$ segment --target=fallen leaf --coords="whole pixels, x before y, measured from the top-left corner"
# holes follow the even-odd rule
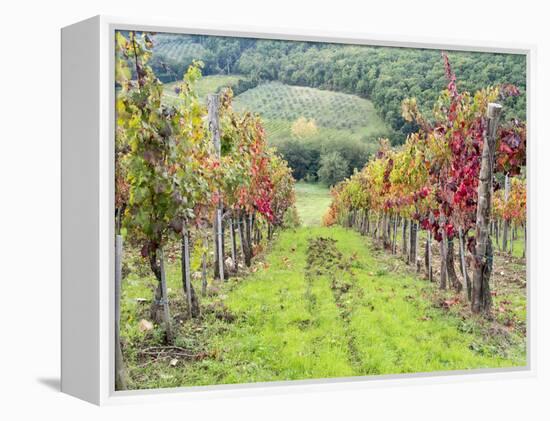
[[[460,299],[457,297],[455,297],[448,300],[443,300],[442,305],[442,307],[447,308],[449,308],[456,304],[460,302]]]
[[[138,327],[141,332],[149,331],[153,330],[153,323],[145,319],[143,319],[139,322]]]

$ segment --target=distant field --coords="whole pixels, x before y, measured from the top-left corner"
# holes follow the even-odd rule
[[[322,218],[329,206],[331,201],[331,199],[328,188],[322,184],[312,183],[298,182],[295,187],[296,193],[296,205],[302,225],[307,226],[320,226]]]
[[[259,113],[263,118],[268,134],[274,137],[287,137],[291,135],[291,125],[300,117],[314,119],[317,126],[330,137],[330,131],[346,132],[363,136],[375,136],[382,135],[387,132],[386,125],[377,114],[371,101],[352,95],[306,87],[286,85],[278,82],[271,82],[262,84],[239,95],[235,99],[235,108],[240,111],[248,110]]]
[[[161,34],[157,34],[155,38],[154,54],[157,54],[177,62],[186,62],[193,59],[200,60],[204,55],[206,51],[200,44],[193,42],[190,36],[183,35]]]
[[[270,141],[285,140],[293,137],[291,128],[294,122],[301,117],[309,119],[314,119],[320,136],[325,139],[340,139],[344,137],[361,140],[387,136],[388,128],[376,112],[371,101],[352,95],[306,87],[293,86],[282,84],[278,82],[271,82],[262,84],[235,97],[234,106],[237,111],[249,111],[257,113],[261,116]],[[206,99],[207,94],[217,92],[219,88],[233,86],[245,77],[241,75],[212,75],[204,77],[198,81],[196,87],[199,97]],[[173,101],[178,97],[174,90],[178,82],[171,82],[164,85],[164,93],[168,103]]]
[[[213,75],[209,76],[206,76],[197,81],[196,90],[199,97],[205,100],[208,94],[217,92],[218,89],[222,87],[228,87],[233,85],[243,78],[241,75]],[[179,82],[172,82],[164,85],[164,94],[170,101],[178,97],[174,89]]]

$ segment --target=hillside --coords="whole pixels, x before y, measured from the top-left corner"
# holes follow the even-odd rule
[[[253,111],[259,113],[265,122],[269,134],[277,138],[291,135],[291,126],[298,118],[303,117],[314,120],[319,129],[338,130],[343,130],[367,137],[374,137],[382,135],[388,132],[386,126],[376,112],[371,101],[352,95],[306,87],[286,85],[278,82],[268,82],[247,91],[236,97],[235,106],[238,111]]]
[[[278,82],[268,82],[245,91],[234,98],[234,108],[240,112],[249,111],[260,115],[267,134],[269,144],[276,147],[290,165],[296,179],[316,180],[322,155],[335,151],[344,158],[346,168],[341,177],[350,176],[355,169],[360,169],[376,150],[379,137],[389,137],[391,131],[377,113],[371,101],[354,95],[306,87],[286,85]],[[196,92],[204,101],[207,95],[228,86],[235,86],[241,81],[247,80],[241,75],[212,75],[201,78],[196,84]],[[177,82],[169,82],[164,85],[165,100],[169,103],[177,100],[175,89]],[[306,134],[297,131],[296,127],[301,121],[310,126]]]
[[[354,95],[306,87],[286,85],[278,82],[271,82],[262,84],[235,97],[234,106],[238,112],[249,111],[260,115],[265,125],[269,138],[273,140],[293,138],[291,126],[301,117],[314,120],[322,137],[329,138],[345,134],[349,137],[365,140],[371,140],[387,134],[388,130],[386,125],[376,112],[372,102]],[[204,77],[197,82],[196,91],[201,98],[206,98],[207,94],[216,92],[223,87],[233,86],[240,80],[245,78],[241,75],[213,75]],[[172,82],[164,84],[164,92],[169,101],[178,97],[174,90],[178,82]]]
[[[195,60],[203,60],[206,56],[208,51],[200,44],[193,41],[192,36],[177,34],[156,34],[154,38],[153,58],[151,64],[158,78],[165,83],[180,80],[187,67]]]
[[[238,75],[213,75],[209,76],[206,76],[197,81],[196,86],[196,91],[199,97],[205,100],[208,94],[217,92],[220,88],[232,86],[242,79],[242,76]],[[175,92],[175,87],[179,82],[164,83],[164,95],[170,100],[176,99],[177,95]]]
[[[159,34],[155,36],[155,43],[154,54],[158,54],[175,61],[184,61],[190,59],[201,59],[204,55],[206,51],[204,47],[201,44],[193,42],[190,36],[166,34]]]
[[[402,143],[407,134],[416,129],[401,118],[401,101],[409,97],[416,97],[424,113],[429,116],[434,102],[447,84],[440,50],[326,44],[310,42],[293,42],[224,37],[159,34],[154,37],[155,44],[152,67],[163,82],[174,81],[173,74],[181,75],[194,58],[204,62],[204,75],[221,74],[241,74],[255,84],[274,81],[295,86],[305,86],[356,95],[370,100],[387,126],[392,128],[391,138],[394,143]],[[506,99],[504,121],[513,118],[525,119],[526,109],[526,56],[519,54],[489,54],[473,52],[454,51],[449,53],[450,62],[457,75],[457,85],[461,91],[473,92],[484,87],[511,83],[519,88],[519,96]]]

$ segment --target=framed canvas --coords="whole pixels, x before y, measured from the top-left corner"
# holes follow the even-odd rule
[[[436,40],[384,39],[373,35],[317,33],[271,29],[202,26],[98,16],[62,29],[62,391],[97,404],[174,399],[372,387],[380,384],[440,382],[533,375],[532,326],[534,278],[529,277],[532,209],[529,205],[529,156],[536,147],[530,139],[533,47]]]

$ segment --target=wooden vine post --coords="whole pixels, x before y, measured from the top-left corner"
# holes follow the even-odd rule
[[[513,234],[510,238],[510,255],[513,256],[514,248],[514,236]]]
[[[416,266],[417,254],[417,227],[416,223],[412,220],[410,222],[409,246],[409,264],[412,264]]]
[[[392,250],[392,254],[396,254],[396,246],[397,228],[397,215],[394,216],[393,236]]]
[[[508,243],[508,235],[510,228],[510,222],[508,219],[504,219],[503,223],[502,240],[502,250],[507,253]],[[505,178],[504,201],[505,207],[508,202],[510,193],[510,178],[508,173],[506,173]],[[497,241],[498,243],[498,236]]]
[[[230,217],[229,221],[230,231],[231,252],[231,256],[233,268],[233,270],[236,274],[238,267],[237,259],[236,246],[236,238],[235,231],[234,218]]]
[[[161,301],[162,306],[163,310],[163,320],[165,329],[166,337],[166,343],[170,345],[173,343],[173,336],[171,327],[170,316],[170,311],[168,301],[168,297],[166,277],[165,273],[164,256],[162,246],[158,250],[159,261],[160,277]]]
[[[209,94],[207,99],[208,105],[208,127],[212,135],[215,153],[217,158],[221,160],[221,145],[219,121],[219,95],[215,94]],[[220,280],[224,280],[223,240],[222,225],[222,200],[221,196],[215,213],[214,230],[214,236],[216,244],[215,254],[217,266],[217,274]]]
[[[439,289],[443,290],[447,289],[447,280],[448,276],[447,265],[447,237],[444,229],[442,229],[442,238],[439,244],[440,250],[440,282]]]
[[[193,317],[192,289],[191,282],[190,267],[189,232],[185,222],[183,228],[182,245],[182,257],[183,279],[184,280],[183,287],[187,303],[189,319]]]
[[[405,218],[403,218],[402,231],[402,253],[404,258],[406,259],[408,255],[407,244],[407,233],[408,229],[407,228],[408,224],[408,220]]]
[[[469,282],[468,275],[465,258],[465,254],[464,239],[463,234],[462,227],[459,227],[459,240],[460,252],[461,266],[463,278],[463,282],[464,282],[463,286],[466,300],[469,300],[471,295],[471,287]]]
[[[415,261],[416,271],[420,273],[421,267],[421,263],[418,257],[419,255],[419,229],[420,225],[417,223],[415,223]]]
[[[115,242],[115,390],[123,390],[127,389],[127,377],[122,354],[120,339],[120,308],[121,292],[122,270],[122,262],[123,240],[121,235],[116,235]]]
[[[206,231],[203,235],[202,244],[202,248],[203,246],[201,261],[202,271],[201,275],[202,281],[202,290],[201,292],[203,297],[206,296],[207,292],[207,261],[208,241],[207,234]]]
[[[487,124],[482,153],[482,157],[479,178],[476,223],[476,232],[475,265],[473,277],[472,294],[472,313],[478,313],[482,312],[486,314],[490,313],[492,303],[490,291],[489,281],[492,269],[493,251],[489,236],[489,229],[493,176],[494,159],[496,144],[496,135],[499,119],[502,109],[501,104],[489,103],[487,110]]]
[[[427,235],[427,243],[428,273],[428,278],[429,282],[432,282],[433,280],[432,259],[432,255],[431,244],[432,243],[431,236],[431,230],[428,230]]]

